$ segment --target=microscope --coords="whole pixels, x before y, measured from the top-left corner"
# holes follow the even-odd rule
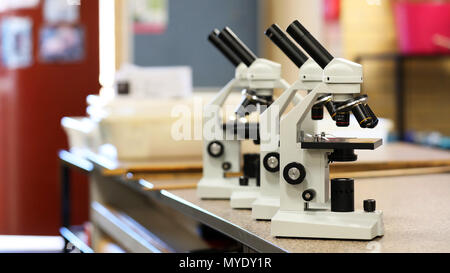
[[[335,109],[334,120],[337,126],[344,127],[349,126],[351,111],[362,128],[374,128],[379,121],[367,103],[368,96],[360,95],[363,79],[362,66],[344,59],[333,57],[298,21],[294,21],[287,29],[288,34],[310,55],[323,70],[322,82],[314,88],[290,111],[281,118],[280,127],[280,207],[271,220],[271,235],[281,237],[347,239],[370,240],[384,234],[382,212],[376,209],[376,202],[372,199],[366,199],[363,203],[364,211],[354,211],[354,180],[350,178],[341,178],[329,179],[329,164],[333,162],[350,162],[358,160],[354,150],[359,149],[373,150],[382,145],[382,139],[351,138],[337,138],[323,132],[308,136],[308,115],[316,122],[322,118],[323,108],[321,96],[330,96]]]
[[[270,220],[278,210],[280,206],[280,182],[279,127],[280,118],[291,101],[295,107],[303,98],[296,92],[299,90],[305,90],[309,92],[322,82],[323,70],[312,58],[308,58],[283,32],[275,23],[265,31],[266,36],[287,55],[290,59],[299,69],[299,79],[293,84],[278,97],[265,112],[260,115],[260,133],[261,139],[260,148],[261,152],[260,175],[260,190],[257,198],[252,205],[252,218],[260,220]],[[327,94],[319,98],[317,103],[317,107],[321,106],[323,116],[323,106],[325,106],[333,117],[335,114],[334,106],[331,102],[331,95]],[[313,136],[316,131],[316,124],[311,116],[307,116],[304,121],[303,130]]]
[[[208,37],[209,41],[219,49],[236,67],[235,77],[228,83],[204,109],[203,116],[204,143],[203,148],[203,176],[198,185],[197,194],[202,199],[230,199],[230,203],[233,208],[250,208],[259,191],[260,177],[259,167],[260,163],[259,154],[243,154],[243,166],[241,166],[241,142],[245,140],[253,140],[255,144],[259,146],[259,123],[251,123],[247,118],[253,112],[263,112],[273,101],[273,92],[275,88],[287,89],[288,83],[281,78],[281,65],[258,57],[234,34],[230,28],[226,27],[222,31],[214,30]],[[233,114],[229,121],[224,123],[221,114],[222,107],[230,94],[235,89],[242,89],[242,101]],[[242,169],[243,175],[237,178],[236,174],[240,174]]]

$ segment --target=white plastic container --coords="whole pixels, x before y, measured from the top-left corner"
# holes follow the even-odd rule
[[[178,141],[173,139],[171,135],[171,130],[174,120],[169,117],[142,116],[130,116],[124,117],[116,116],[106,117],[100,121],[99,126],[102,138],[105,142],[111,144],[116,148],[117,156],[119,160],[145,160],[153,158],[182,157],[200,157],[202,149],[202,142],[193,140],[184,140]]]
[[[202,110],[205,104],[209,102],[217,93],[213,93],[205,93],[184,99],[142,99],[138,100],[133,98],[117,97],[110,101],[106,102],[94,96],[88,97],[88,113],[92,120],[98,121],[102,143],[111,144],[116,150],[117,159],[127,161],[141,161],[162,158],[177,158],[182,157],[193,158],[202,158],[202,139],[195,139],[194,129],[202,137]],[[176,122],[180,122],[180,116],[172,116],[175,106],[190,112],[189,120],[191,124],[190,139],[176,140],[172,134],[173,127]],[[243,143],[242,152],[256,152],[258,147],[247,141]],[[241,99],[241,94],[237,92],[226,102],[235,106]]]
[[[65,117],[61,119],[61,124],[68,137],[69,148],[71,152],[83,152],[87,150],[97,152],[102,143],[100,135],[97,124],[90,119],[85,117]]]

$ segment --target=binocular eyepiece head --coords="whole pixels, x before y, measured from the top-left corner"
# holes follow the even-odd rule
[[[240,63],[244,63],[246,66],[250,66],[257,58],[257,57],[239,38],[229,27],[224,27],[221,31],[214,29],[208,36],[208,41],[210,41],[233,65],[237,67]]]
[[[218,29],[214,29],[209,35],[208,37],[208,41],[210,41],[227,59],[236,67],[242,62],[238,55],[223,42],[219,37],[220,32]]]
[[[265,34],[281,51],[285,53],[288,58],[290,58],[293,63],[299,68],[308,60],[308,57],[294,44],[280,28],[277,24],[272,24],[265,32]]]
[[[323,109],[325,105],[330,115],[336,123],[337,127],[348,127],[350,124],[350,112],[353,113],[361,128],[375,128],[379,121],[374,113],[367,103],[368,97],[367,95],[363,95],[353,98],[347,100],[343,102],[332,102],[332,96],[330,94],[319,97],[316,102],[313,106],[311,110],[312,120],[319,120],[323,119]]]

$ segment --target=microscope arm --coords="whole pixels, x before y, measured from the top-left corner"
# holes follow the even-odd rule
[[[280,124],[280,138],[284,140],[287,139],[289,144],[296,143],[297,138],[296,133],[292,134],[290,129],[293,129],[294,132],[296,132],[296,128],[290,128],[303,122],[310,111],[314,103],[321,94],[327,94],[332,92],[325,83],[321,83],[308,94],[304,97],[302,101],[298,104],[281,119]]]
[[[281,89],[286,90],[282,92],[284,93],[288,89],[290,89],[291,85],[289,85],[289,84],[286,80],[282,79],[281,78],[279,85]],[[289,102],[292,101],[294,105],[295,105],[301,101],[302,100],[302,96],[297,94],[294,97],[288,100]],[[284,111],[284,109],[283,109],[280,114],[282,114]],[[279,96],[279,97],[280,98],[282,95]],[[295,83],[294,84],[295,86]]]
[[[233,90],[235,88],[239,86],[239,80],[234,78],[225,85],[213,99],[208,105],[209,106],[211,106],[212,105],[221,107],[225,102],[228,97]]]
[[[261,147],[262,150],[276,150],[278,146],[279,140],[279,121],[281,116],[284,112],[289,104],[295,97],[298,102],[302,100],[301,96],[296,96],[296,92],[297,90],[293,84],[292,86],[285,90],[271,105],[268,109],[261,114],[260,119],[260,125]]]
[[[246,86],[241,79],[234,78],[226,84],[212,100],[204,107],[203,114],[203,124],[204,126],[210,123],[214,118],[221,129],[222,120],[221,109],[224,104],[226,100],[235,88]]]

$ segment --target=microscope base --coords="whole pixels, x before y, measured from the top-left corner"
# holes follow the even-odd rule
[[[238,178],[226,178],[210,179],[202,178],[198,184],[197,189],[197,197],[204,199],[230,199],[233,191],[238,187],[239,183]]]
[[[382,211],[378,211],[371,213],[360,211],[345,213],[325,211],[278,211],[272,219],[271,228],[271,235],[279,237],[321,238],[334,239],[344,239],[371,240],[376,237],[384,235],[384,229],[382,217]]]
[[[278,210],[280,206],[280,199],[278,198],[271,197],[259,196],[255,201],[252,206],[252,218],[258,220],[271,220]]]
[[[256,199],[259,193],[259,187],[255,186],[240,186],[234,190],[231,195],[230,202],[231,207],[235,209],[251,209],[253,203]]]

